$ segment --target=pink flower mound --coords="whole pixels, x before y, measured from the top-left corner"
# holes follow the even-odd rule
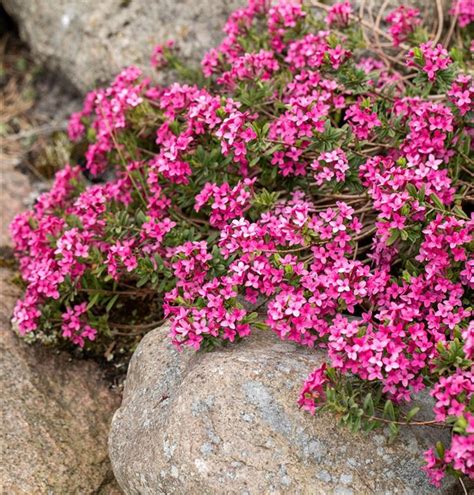
[[[230,16],[222,43],[205,56],[195,80],[156,87],[138,68],[126,68],[109,86],[88,94],[82,111],[70,117],[69,134],[82,156],[59,172],[49,192],[40,196],[33,209],[18,216],[10,226],[25,290],[13,316],[20,334],[50,343],[64,342],[109,359],[111,352],[131,352],[143,333],[169,318],[171,342],[179,349],[189,345],[197,350],[237,341],[256,331],[273,331],[279,338],[326,352],[326,363],[308,376],[298,402],[313,415],[321,409],[332,410],[355,431],[387,426],[393,436],[401,425],[419,425],[406,406],[420,390],[428,389],[435,401],[432,420],[420,423],[451,430],[451,442],[425,452],[427,473],[436,485],[447,473],[473,477],[474,400],[473,385],[474,331],[472,302],[474,289],[472,152],[473,77],[459,70],[470,47],[461,45],[453,51],[431,41],[414,46],[421,20],[416,10],[401,6],[387,17],[388,31],[403,55],[394,58],[394,47],[385,55],[361,45],[364,36],[347,0],[319,12],[297,0],[253,0]],[[154,48],[151,63],[159,69],[167,65],[181,74],[195,74],[178,60],[173,43]],[[467,3],[460,2],[459,21],[464,24]]]

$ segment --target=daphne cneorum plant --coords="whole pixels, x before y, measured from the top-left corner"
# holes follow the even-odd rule
[[[367,45],[349,2],[318,8],[295,1],[250,0],[248,7],[234,12],[224,28],[226,36],[220,46],[205,55],[197,83],[177,83],[164,87],[154,85],[135,67],[126,68],[108,88],[95,90],[86,97],[83,110],[70,118],[69,136],[84,152],[81,162],[60,170],[50,191],[42,195],[33,209],[18,216],[10,228],[26,289],[13,317],[20,334],[54,344],[65,340],[94,354],[110,353],[115,344],[130,351],[142,335],[168,317],[171,322],[170,338],[177,347],[211,348],[223,341],[236,341],[256,331],[271,331],[288,340],[327,351],[327,363],[313,371],[304,384],[298,404],[312,413],[329,408],[355,431],[388,425],[393,436],[403,424],[443,426],[452,432],[450,445],[440,443],[426,453],[426,469],[435,485],[446,475],[474,477],[474,327],[471,308],[474,277],[472,204],[474,167],[471,153],[473,84],[469,69],[469,46],[456,45],[450,51],[429,39],[417,10],[401,7],[387,16],[388,35],[395,46],[384,52]],[[173,42],[154,48],[152,63],[189,76],[194,72],[179,62]],[[417,392],[427,388],[436,401],[432,421],[415,421],[417,408],[405,408]],[[471,30],[473,17],[462,1],[454,4],[461,26]]]

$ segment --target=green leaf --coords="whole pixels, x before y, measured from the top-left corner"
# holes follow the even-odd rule
[[[117,300],[119,296],[119,294],[116,294],[110,299],[106,306],[106,311],[109,312],[110,312]]]
[[[445,207],[443,203],[439,197],[435,194],[434,193],[430,195],[430,198],[437,208],[444,211],[445,209]]]
[[[361,429],[361,418],[362,417],[358,416],[351,422],[351,428],[352,432],[356,433],[357,432]]]
[[[420,407],[416,406],[415,406],[407,413],[406,417],[406,421],[409,422],[410,422],[413,417],[420,411]]]
[[[399,238],[400,236],[400,230],[394,229],[392,229],[392,232],[388,240],[387,241],[386,245],[389,246],[393,245]]]
[[[98,301],[100,297],[100,293],[95,293],[90,300],[87,306],[87,311],[89,311]]]
[[[136,285],[139,288],[145,285],[149,280],[149,275],[147,274],[140,278]]]
[[[390,433],[389,440],[391,443],[395,439],[399,432],[399,426],[393,423],[390,423],[388,427]]]
[[[263,154],[266,156],[270,156],[274,154],[277,151],[281,149],[281,145],[279,144],[277,144],[269,149]]]
[[[466,429],[468,424],[466,418],[465,420],[464,416],[461,416],[457,418],[455,424],[453,428],[453,431],[460,434],[464,434],[466,433]]]
[[[444,458],[445,448],[442,442],[438,441],[436,444],[436,451],[438,455],[439,458],[442,459]]]
[[[468,215],[466,215],[466,214],[459,206],[455,206],[453,209],[453,212],[459,216],[466,219],[469,219]]]
[[[368,393],[365,399],[363,404],[363,408],[367,415],[372,416],[374,416],[374,405],[371,393]]]
[[[147,221],[147,217],[145,213],[141,210],[138,210],[136,214],[136,219],[138,224],[141,225]]]
[[[253,159],[249,162],[249,167],[251,168],[257,165],[260,160],[261,156],[259,155]]]
[[[412,197],[417,197],[418,193],[418,191],[416,187],[412,184],[408,183],[410,184],[407,184],[406,188],[409,193]]]
[[[371,420],[365,422],[362,429],[363,429],[363,431],[368,433],[369,432],[376,428],[376,427],[380,424],[375,421]]]
[[[395,422],[396,418],[395,412],[393,404],[391,400],[387,400],[384,407],[384,416],[389,419]]]
[[[423,185],[420,190],[419,193],[418,198],[420,202],[424,202],[425,198],[425,192],[426,190],[425,185]]]

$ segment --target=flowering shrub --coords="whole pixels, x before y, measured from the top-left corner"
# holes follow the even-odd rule
[[[369,56],[348,1],[322,11],[295,1],[250,0],[248,6],[232,14],[224,29],[226,37],[202,62],[201,85],[178,83],[165,87],[154,86],[136,67],[127,68],[106,88],[88,94],[82,111],[70,118],[69,136],[85,150],[82,161],[59,172],[50,191],[42,195],[33,209],[18,216],[10,226],[26,290],[13,315],[20,334],[55,342],[65,340],[96,353],[109,352],[121,337],[131,349],[142,334],[169,316],[173,344],[205,349],[264,329],[301,345],[326,349],[328,361],[307,377],[298,404],[313,413],[322,408],[332,409],[355,430],[369,430],[387,423],[394,436],[400,424],[444,426],[452,432],[451,445],[440,444],[426,453],[426,469],[436,485],[446,473],[474,478],[474,328],[471,303],[474,285],[473,220],[468,217],[474,200],[471,149],[474,86],[464,60],[470,49],[462,46],[450,50],[427,39],[417,10],[401,7],[387,16],[387,27],[394,46],[406,51],[407,63],[377,50]],[[436,402],[433,421],[413,421],[417,408],[405,411],[414,394],[428,387]],[[173,42],[154,49],[151,63],[156,67],[168,65],[190,75],[177,59]],[[470,23],[469,10],[462,1],[456,3],[461,26]],[[123,315],[145,322],[135,326],[118,322]],[[404,45],[421,39],[421,45]]]

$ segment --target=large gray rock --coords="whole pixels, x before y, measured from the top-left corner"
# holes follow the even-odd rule
[[[9,225],[15,216],[19,214],[28,206],[30,206],[31,199],[33,192],[29,179],[26,175],[18,171],[16,167],[18,160],[14,157],[9,156],[0,148],[0,245],[0,249],[10,245]]]
[[[111,78],[123,67],[132,64],[147,67],[152,47],[169,39],[175,39],[188,59],[198,62],[205,51],[215,45],[222,36],[221,31],[228,14],[238,7],[246,4],[246,0],[101,0],[33,0],[3,0],[4,7],[18,22],[21,35],[29,44],[35,54],[61,70],[73,83],[76,87],[83,91]]]
[[[121,407],[114,415],[109,441],[109,453],[116,478],[126,494],[303,494],[340,495],[361,494],[432,494],[436,492],[420,469],[422,462],[422,453],[435,438],[430,430],[404,431],[396,442],[390,445],[382,432],[355,435],[338,425],[336,419],[329,414],[312,416],[298,409],[296,400],[303,378],[322,360],[322,355],[280,341],[271,334],[259,333],[239,344],[208,353],[178,352],[169,345],[166,326],[149,333],[141,342],[131,361]],[[446,486],[440,493],[452,493]]]
[[[35,54],[54,68],[58,68],[82,92],[109,80],[126,65],[134,64],[149,70],[149,58],[153,45],[173,38],[182,50],[182,56],[196,66],[205,51],[217,45],[223,35],[222,29],[229,14],[237,8],[247,4],[248,0],[56,0],[3,0],[4,7],[18,22],[22,38],[27,41]],[[429,28],[437,16],[436,2],[431,0],[412,0],[409,4],[416,5],[424,12],[425,23]],[[382,18],[392,9],[406,2],[399,0],[392,0],[383,3],[384,11]],[[451,0],[441,0],[445,12],[444,19],[450,18],[447,13]],[[358,14],[361,2],[353,0],[354,9]],[[379,13],[370,9],[373,19]],[[361,12],[364,17],[368,16],[367,8]]]

